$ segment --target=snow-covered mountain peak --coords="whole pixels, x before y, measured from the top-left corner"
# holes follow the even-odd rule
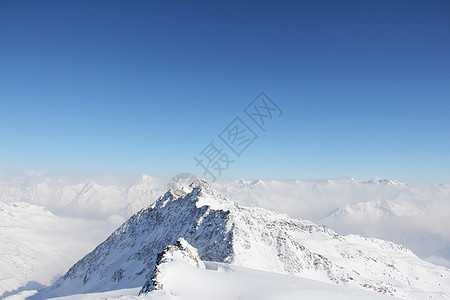
[[[228,185],[232,185],[240,187],[245,187],[260,186],[264,185],[264,182],[262,180],[258,179],[256,179],[252,181],[241,179],[237,180],[236,180],[229,183]]]
[[[236,206],[236,204],[229,200],[222,194],[218,192],[204,179],[195,178],[189,182],[189,186],[184,179],[173,181],[172,188],[156,201],[151,207],[154,208],[161,208],[165,206],[170,202],[179,201],[188,201],[194,203],[198,208],[205,206],[211,209],[228,210]]]
[[[449,271],[422,261],[402,247],[385,241],[355,236],[342,236],[326,227],[316,225],[308,221],[292,219],[285,215],[272,212],[266,209],[241,207],[214,190],[205,180],[194,180],[190,186],[168,191],[151,206],[136,213],[101,244],[77,263],[48,290],[44,292],[43,297],[66,295],[71,293],[98,292],[127,288],[142,287],[158,266],[159,254],[179,240],[178,248],[186,253],[188,246],[183,245],[182,238],[197,249],[200,259],[250,268],[304,277],[326,282],[345,285],[391,295],[406,299],[436,297],[441,293],[448,296],[450,283]]]
[[[207,181],[203,179],[197,178],[196,178],[190,183],[189,187],[192,189],[196,188],[200,189],[205,190],[209,193],[214,193],[215,191]]]
[[[147,174],[141,174],[140,179],[140,183],[153,183],[155,181],[153,177]]]
[[[395,180],[391,180],[380,177],[375,177],[368,181],[367,182],[367,183],[372,184],[389,185],[395,186],[399,186],[406,185],[406,183],[399,181]]]
[[[168,190],[177,190],[191,188],[191,189],[195,186],[200,185],[201,180],[195,176],[190,173],[181,173],[176,175],[165,185],[165,189]],[[189,186],[194,185],[191,187]]]
[[[253,186],[260,186],[264,185],[264,182],[262,180],[258,179],[257,179],[251,182],[252,187]]]

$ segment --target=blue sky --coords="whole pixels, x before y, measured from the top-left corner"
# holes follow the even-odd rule
[[[410,181],[450,182],[450,1],[431,1],[229,1],[223,2],[195,1],[0,1],[0,171],[7,175],[32,170],[44,170],[51,175],[100,175],[105,174],[170,176],[179,172],[191,172],[202,175],[192,159],[212,141],[235,160],[221,178],[295,178],[304,179],[349,176],[365,179],[377,176]],[[283,115],[271,121],[265,133],[253,127],[259,138],[239,157],[234,157],[217,136],[235,117],[240,116],[250,126],[255,126],[243,113],[243,108],[261,92],[265,91],[283,111]]]

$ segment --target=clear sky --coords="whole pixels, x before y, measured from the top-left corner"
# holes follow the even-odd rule
[[[100,175],[105,174],[170,176],[179,172],[202,173],[193,160],[211,141],[234,161],[223,174],[223,178],[253,178],[306,179],[349,176],[366,179],[376,176],[409,181],[450,183],[450,1],[120,1],[4,1],[0,2],[0,171],[6,175],[30,170],[42,170],[51,175]],[[235,117],[240,117],[259,137],[238,157],[232,153],[218,136]],[[242,111],[261,91],[265,91],[284,112],[281,116],[270,121],[264,133]]]

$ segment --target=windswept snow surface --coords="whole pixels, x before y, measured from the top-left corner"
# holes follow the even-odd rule
[[[154,291],[146,295],[138,296],[139,288],[131,289],[125,289],[101,293],[81,294],[49,299],[80,300],[89,299],[94,300],[115,299],[126,300],[130,299],[161,300],[271,300],[296,300],[300,299],[333,300],[339,299],[346,300],[385,300],[392,299],[392,297],[373,293],[349,287],[329,284],[307,279],[223,264],[214,264],[218,269],[200,269],[182,261],[172,261],[164,267],[162,275],[166,289]],[[27,292],[4,300],[22,300],[33,293]]]
[[[140,295],[149,296],[176,295],[184,299],[215,299],[219,300],[236,299],[363,299],[390,299],[390,297],[343,286],[334,285],[308,279],[262,271],[228,264],[211,262],[202,262],[193,247],[183,240],[180,246],[168,246],[164,252],[161,260],[157,266],[155,274],[152,279],[154,288]],[[145,291],[145,285],[141,291]]]
[[[284,275],[219,263],[210,263],[216,268],[201,269],[179,260],[175,260],[168,263],[162,270],[161,276],[165,285],[165,290],[157,290],[145,295],[137,296],[139,289],[127,289],[110,292],[68,296],[55,299],[75,300],[88,299],[123,299],[176,300],[254,300],[293,300],[304,299],[327,300],[343,299],[352,300],[361,299],[374,300],[393,299],[391,297],[344,286],[335,285],[293,276]],[[24,297],[15,297],[7,300],[24,299]]]

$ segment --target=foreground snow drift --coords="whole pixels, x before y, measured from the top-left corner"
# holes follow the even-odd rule
[[[141,296],[137,296],[139,289],[126,289],[109,292],[78,295],[56,298],[69,300],[90,299],[144,299],[165,300],[169,299],[200,300],[238,300],[253,299],[258,300],[293,299],[309,299],[313,298],[318,300],[345,299],[392,299],[390,297],[354,288],[325,283],[308,279],[256,270],[227,264],[201,261],[195,249],[181,238],[175,245],[170,245],[160,254],[160,258],[151,277],[141,290]],[[24,299],[34,293],[30,292],[8,298],[8,300],[14,300]]]

